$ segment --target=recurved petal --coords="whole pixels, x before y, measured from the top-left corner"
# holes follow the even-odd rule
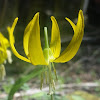
[[[52,15],[51,17],[52,24],[51,37],[50,48],[52,52],[54,57],[56,58],[59,57],[61,49],[61,45],[60,34],[59,27],[56,20]]]
[[[70,19],[66,17],[65,19],[69,22],[72,27],[74,32],[76,31],[76,26]]]
[[[41,45],[40,37],[40,33],[39,18],[39,13],[35,13],[37,14],[35,15],[32,22],[30,26],[31,27],[29,39],[28,46],[29,56],[31,61],[33,65],[47,65],[47,64],[44,57]]]
[[[16,50],[14,46],[14,44],[15,40],[13,35],[14,29],[17,23],[18,19],[19,18],[15,18],[15,19],[11,28],[9,27],[7,27],[7,28],[9,35],[9,39],[11,48],[16,57],[18,57],[18,58],[27,62],[29,62],[31,61],[26,58],[20,55]]]
[[[34,18],[33,18],[26,27],[24,32],[23,41],[23,45],[25,54],[28,56],[29,52],[28,51],[28,46],[29,40],[30,32],[32,28],[32,26],[34,22]],[[35,16],[36,18],[37,13]]]
[[[72,59],[74,57],[78,50],[82,41],[82,40],[84,33],[84,19],[82,10],[79,11],[79,12],[77,25],[75,27],[74,23],[70,22],[72,21],[67,18],[66,19],[71,25],[72,26],[74,30],[74,34],[72,39],[68,46],[62,53],[60,56],[61,57],[59,57],[55,60],[53,61],[55,62],[59,62],[63,63],[68,61]]]

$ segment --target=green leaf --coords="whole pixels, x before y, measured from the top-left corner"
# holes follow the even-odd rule
[[[78,95],[72,95],[72,99],[75,100],[86,100],[84,98]]]
[[[8,96],[8,100],[13,100],[14,93],[25,83],[38,75],[41,74],[42,71],[46,69],[43,68],[38,66],[38,67],[34,69],[31,73],[25,76],[20,77],[15,83],[12,87]]]

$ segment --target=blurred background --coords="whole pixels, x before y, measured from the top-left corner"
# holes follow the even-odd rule
[[[53,15],[56,19],[58,23],[60,30],[61,35],[62,51],[66,48],[71,39],[73,35],[73,31],[71,25],[65,20],[65,16],[71,19],[74,23],[77,23],[77,19],[79,10],[82,9],[84,14],[85,24],[85,28],[84,37],[80,48],[76,56],[70,61],[66,63],[62,64],[55,64],[55,67],[57,72],[58,78],[58,82],[56,83],[59,87],[56,91],[55,95],[54,96],[55,100],[100,100],[100,85],[99,87],[100,81],[100,0],[0,0],[0,32],[2,32],[5,37],[8,38],[7,26],[11,26],[15,18],[18,17],[19,19],[14,32],[15,40],[16,40],[15,45],[18,52],[24,56],[25,56],[23,48],[23,38],[24,30],[26,26],[33,17],[34,16],[36,12],[40,12],[40,17],[41,39],[43,47],[44,45],[44,38],[43,27],[48,27],[48,31],[49,39],[50,41],[51,31],[51,22],[50,17]],[[0,82],[0,100],[6,100],[8,94],[12,85],[15,81],[17,79],[21,76],[27,74],[36,67],[19,59],[12,54],[12,58],[13,60],[12,64],[5,63],[6,73],[6,75],[5,80]],[[40,77],[41,76],[39,76],[24,84],[18,92],[20,96],[14,98],[14,100],[49,100],[49,97],[47,96],[45,91],[43,92],[40,91],[35,93],[35,89],[39,91]],[[34,94],[21,96],[20,92],[24,92],[29,90],[32,88],[34,92]],[[79,94],[76,97],[79,99],[75,99],[75,94]],[[81,99],[83,98],[88,98],[86,99]],[[46,87],[45,85],[44,88]]]

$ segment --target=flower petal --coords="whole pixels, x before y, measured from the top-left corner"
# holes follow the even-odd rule
[[[70,23],[74,30],[74,35],[71,41],[68,46],[62,53],[60,56],[61,57],[59,57],[55,60],[53,61],[55,62],[59,62],[63,63],[68,61],[72,59],[74,57],[78,50],[82,41],[82,40],[84,33],[84,19],[82,10],[79,11],[79,12],[77,25],[75,26],[73,22],[72,24],[72,21],[70,19],[66,18],[66,20]]]
[[[51,17],[52,25],[51,38],[50,48],[52,52],[54,57],[56,58],[59,57],[61,49],[61,45],[60,34],[59,28],[56,20],[52,15]]]
[[[18,19],[19,18],[15,18],[15,19],[11,28],[9,27],[7,27],[7,28],[9,35],[10,45],[12,50],[16,57],[18,57],[18,58],[27,62],[30,62],[30,60],[20,55],[16,50],[14,46],[14,44],[15,40],[13,35],[14,29],[17,23]]]
[[[28,56],[29,52],[28,51],[28,44],[29,40],[30,32],[32,28],[32,25],[31,25],[34,21],[34,19],[32,19],[26,27],[24,33],[23,40],[23,44],[24,50],[26,55]]]
[[[29,54],[30,59],[33,65],[47,65],[47,64],[44,57],[41,45],[40,37],[40,33],[39,20],[39,13],[36,13],[30,26],[31,28],[30,33],[28,46]]]
[[[4,63],[4,62],[7,58],[7,54],[6,49],[0,47],[0,64]]]
[[[6,50],[9,46],[9,43],[7,39],[7,37],[6,39],[0,31],[0,45],[6,48]],[[3,46],[2,44],[3,42]]]

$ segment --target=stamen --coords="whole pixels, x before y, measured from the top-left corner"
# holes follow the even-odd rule
[[[54,71],[56,78],[56,80],[58,80],[57,73],[56,75],[56,70],[54,66],[53,61],[52,64]]]
[[[41,81],[40,88],[42,91],[43,85],[43,73],[41,73]]]
[[[43,71],[41,74],[41,81],[40,88],[42,91],[44,79],[43,75]],[[43,68],[44,70],[44,67]]]
[[[1,64],[0,67],[0,81],[3,80],[4,80],[4,78],[6,75],[6,73],[4,65]]]
[[[41,73],[41,80],[40,89],[44,88],[43,87],[44,78],[43,80],[45,74],[45,81],[47,85],[48,83],[49,87],[49,91],[48,95],[52,95],[51,97],[54,98],[52,97],[54,92],[55,90],[55,78],[56,77],[56,81],[57,79],[56,70],[53,63],[49,63],[49,65],[48,66],[43,66],[44,70],[45,68],[46,67],[46,70],[45,71]],[[55,72],[53,73],[52,73],[52,68],[54,71]],[[56,76],[54,77],[53,74],[54,74]],[[53,100],[53,99],[52,98],[52,100]]]
[[[51,65],[50,63],[48,67],[49,71],[49,95],[53,94],[52,93],[52,88],[51,83],[52,85],[52,80],[51,69]]]
[[[47,76],[47,69],[45,72],[45,79],[46,85],[48,83]],[[47,66],[46,65],[46,67],[47,67]]]

